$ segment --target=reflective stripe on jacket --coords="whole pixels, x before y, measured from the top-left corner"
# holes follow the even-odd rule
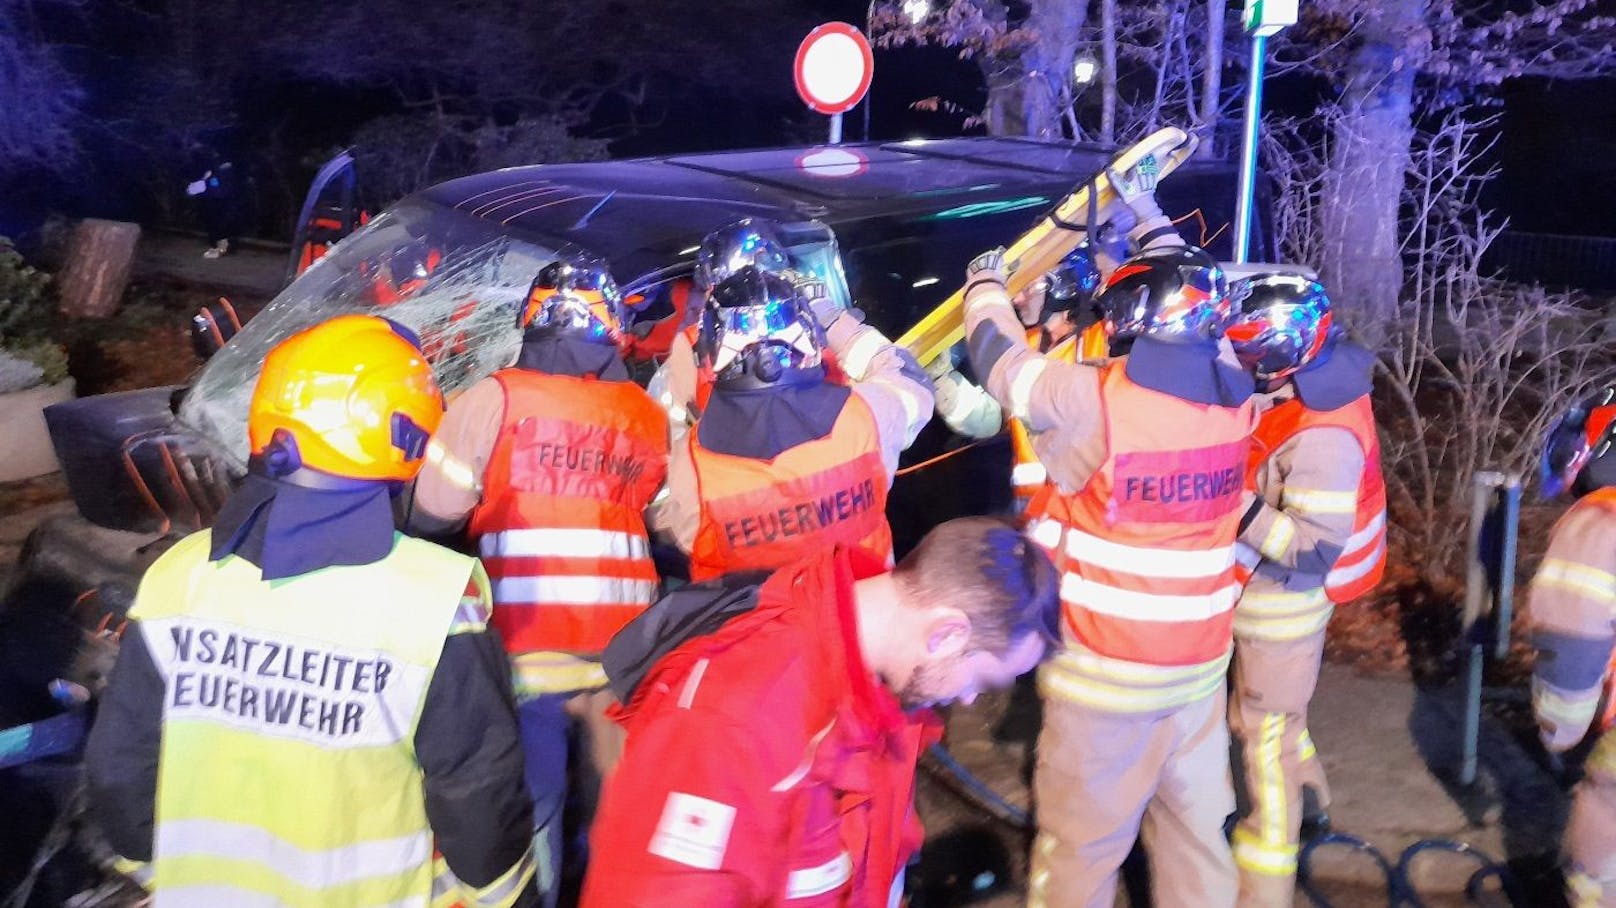
[[[1261,494],[1264,490],[1255,488],[1262,466],[1294,436],[1309,429],[1337,428],[1346,430],[1357,441],[1365,461],[1356,492],[1352,532],[1323,582],[1325,599],[1317,603],[1327,619],[1330,604],[1347,603],[1372,590],[1382,578],[1386,560],[1386,496],[1379,455],[1379,442],[1368,394],[1332,411],[1311,410],[1297,398],[1278,404],[1261,415],[1247,463],[1246,486]],[[1247,580],[1261,556],[1257,550],[1242,545],[1240,554],[1242,581]],[[1303,494],[1324,497],[1334,494],[1332,490],[1284,490],[1284,498],[1303,500]]]
[[[1017,517],[1023,517],[1030,502],[1048,480],[1047,471],[1036,455],[1029,431],[1022,420],[1010,417],[1009,428],[1012,445],[1012,459],[1011,482],[1013,497],[1013,507]],[[1069,336],[1046,352],[1047,356],[1060,362],[1071,363],[1076,361],[1077,341]],[[1029,343],[1036,344],[1042,333],[1042,328],[1028,330]]]
[[[493,584],[494,623],[511,653],[546,651],[594,653],[655,598],[657,583],[643,513],[665,477],[667,460],[666,421],[662,411],[642,389],[627,381],[604,381],[510,368],[495,374],[505,395],[505,415],[484,476],[482,498],[468,523]]]
[[[837,544],[856,546],[888,563],[892,556],[892,538],[885,511],[890,480],[883,462],[877,427],[867,404],[856,394],[850,394],[828,435],[791,447],[769,461],[714,452],[703,447],[694,431],[686,439],[699,493],[700,518],[690,556],[690,577],[697,582],[736,572],[779,568],[814,552],[831,550]]]
[[[1557,522],[1551,532],[1548,547],[1531,583],[1528,608],[1532,641],[1537,651],[1532,688],[1534,709],[1546,747],[1555,753],[1576,746],[1591,728],[1608,732],[1616,718],[1616,645],[1616,521],[1616,488],[1605,487],[1582,496]],[[1605,712],[1598,713],[1603,692]],[[1609,772],[1616,776],[1616,765]]]
[[[1234,545],[1240,517],[1243,473],[1254,406],[1249,401],[1236,408],[1194,403],[1141,386],[1127,377],[1122,360],[1101,367],[1101,385],[1108,450],[1104,461],[1082,490],[1066,495],[1050,484],[1031,505],[1028,534],[1049,551],[1062,572],[1061,588],[1068,645],[1045,669],[1041,680],[1046,692],[1104,709],[1129,712],[1171,708],[1212,694],[1221,680],[1230,653],[1232,612],[1240,588],[1236,578]]]
[[[157,905],[425,905],[432,891],[432,842],[413,739],[425,695],[470,578],[482,582],[477,561],[420,540],[398,536],[391,554],[374,564],[330,568],[267,583],[256,566],[237,556],[209,562],[210,533],[204,531],[182,540],[146,573],[134,613],[165,686],[152,876]]]

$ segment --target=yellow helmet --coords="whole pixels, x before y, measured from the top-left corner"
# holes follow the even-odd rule
[[[417,339],[409,330],[389,320],[370,315],[343,315],[296,333],[273,348],[267,356],[250,403],[248,425],[251,453],[269,476],[321,486],[323,476],[366,481],[407,481],[419,471],[430,437],[437,429],[444,413],[444,399]],[[316,472],[316,476],[300,473],[305,468]]]

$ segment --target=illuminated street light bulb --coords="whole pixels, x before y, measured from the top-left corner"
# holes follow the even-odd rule
[[[901,7],[902,11],[911,25],[917,25],[931,13],[931,5],[930,0],[904,0]]]
[[[1098,64],[1092,57],[1082,56],[1075,61],[1073,72],[1074,79],[1077,84],[1086,85],[1093,82],[1098,72]]]

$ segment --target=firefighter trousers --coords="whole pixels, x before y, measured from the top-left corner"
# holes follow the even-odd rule
[[[1324,629],[1295,640],[1273,640],[1240,636],[1236,640],[1230,726],[1241,747],[1244,786],[1250,801],[1250,811],[1238,821],[1233,838],[1233,852],[1239,871],[1242,908],[1289,908],[1293,905],[1304,787],[1314,788],[1322,806],[1328,806],[1329,796],[1324,773],[1307,729],[1307,709],[1317,684],[1325,637]]]
[[[1225,693],[1217,694],[1168,711],[1143,714],[1102,711],[1055,697],[1046,697],[1034,784],[1039,830],[1033,849],[1028,908],[1112,908],[1117,887],[1119,868],[1141,834],[1149,853],[1154,903],[1159,908],[1233,908],[1238,882],[1223,825],[1235,808],[1229,772]]]
[[[1570,859],[1567,871],[1567,898],[1572,908],[1616,908],[1616,731],[1607,731],[1594,747],[1585,766],[1585,777],[1576,785],[1564,845]]]
[[[608,689],[544,694],[520,702],[518,709],[519,726],[524,756],[525,781],[534,804],[536,881],[544,906],[551,908],[557,904],[566,850],[562,821],[569,793],[569,766],[580,755],[586,758],[602,783],[621,757],[623,738],[621,729],[604,715],[606,708],[614,701]],[[583,737],[590,751],[586,754],[571,754],[575,721],[582,725]]]

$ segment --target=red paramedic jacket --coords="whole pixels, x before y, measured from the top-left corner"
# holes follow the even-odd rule
[[[861,662],[853,608],[852,582],[885,571],[878,559],[854,550],[840,548],[781,569],[763,584],[756,609],[731,620],[715,633],[689,641],[656,663],[615,716],[628,733],[624,758],[606,786],[591,837],[591,860],[581,903],[586,908],[774,906],[876,908],[892,905],[900,872],[924,837],[912,805],[916,763],[923,748],[939,738],[940,724],[931,713],[908,714]]]

